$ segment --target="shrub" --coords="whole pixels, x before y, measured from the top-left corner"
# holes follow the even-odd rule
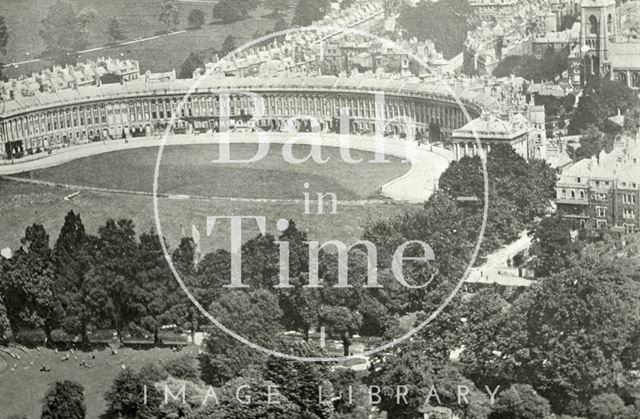
[[[194,381],[200,378],[199,370],[196,364],[196,361],[192,356],[185,355],[178,358],[164,362],[163,367],[168,374],[176,378],[181,379]]]

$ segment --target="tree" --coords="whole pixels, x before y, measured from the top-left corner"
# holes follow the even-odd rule
[[[228,0],[222,0],[216,4],[213,9],[213,18],[222,21],[222,23],[227,24],[246,18],[249,11],[250,5],[248,1]]]
[[[342,0],[340,4],[340,8],[341,10],[345,10],[352,6],[355,2],[355,0]]]
[[[528,162],[509,145],[494,146],[488,154],[486,164],[490,193],[490,206],[497,207],[492,201],[496,197],[504,198],[515,205],[517,212],[516,216],[522,222],[530,222],[534,218],[544,215],[555,194],[556,172],[545,162],[536,160]],[[483,170],[478,156],[464,158],[457,162],[453,162],[440,178],[438,187],[453,197],[464,196],[477,196],[482,202],[485,194]]]
[[[451,416],[456,415],[460,417],[478,419],[487,419],[490,410],[488,397],[478,390],[473,383],[462,376],[459,371],[452,367],[432,360],[423,352],[422,347],[423,342],[411,342],[394,349],[391,353],[384,355],[384,360],[380,359],[382,355],[375,355],[373,362],[376,367],[367,378],[367,382],[380,388],[381,401],[378,407],[387,413],[387,417],[419,417],[433,412],[432,409],[445,407],[451,410]],[[458,386],[465,386],[470,390],[467,397],[468,403],[460,403],[458,397]],[[406,387],[406,403],[396,395],[398,383]]]
[[[169,33],[179,22],[179,9],[176,0],[164,0],[161,6],[160,14],[159,19],[166,27],[166,33]]]
[[[185,79],[193,77],[196,69],[200,69],[204,68],[205,60],[202,53],[196,52],[191,52],[185,61],[182,65],[179,73],[181,78]]]
[[[530,385],[515,384],[499,393],[491,416],[492,419],[535,419],[548,417],[551,413],[549,401],[539,395]]]
[[[357,333],[362,325],[362,315],[345,307],[324,305],[320,307],[319,318],[319,322],[321,326],[325,327],[326,332],[330,337],[341,340],[343,345],[343,355],[346,356],[350,355],[349,348],[350,348],[352,336]]]
[[[272,15],[278,17],[280,17],[283,13],[285,11],[289,8],[290,2],[290,0],[269,0],[266,7],[270,7],[272,10]]]
[[[225,56],[232,52],[236,49],[236,40],[234,36],[232,35],[228,35],[224,40],[221,49],[221,56]]]
[[[188,355],[184,355],[177,358],[163,362],[162,365],[165,371],[173,377],[182,380],[187,380],[195,382],[199,379],[199,371],[196,364],[196,359]]]
[[[536,275],[544,277],[558,272],[567,267],[575,249],[572,239],[569,225],[559,216],[545,217],[541,221],[529,234],[532,238],[531,254],[536,257],[535,264]]]
[[[128,369],[125,369],[116,377],[110,389],[105,396],[108,406],[108,417],[112,417],[132,419],[152,419],[157,417],[156,413],[162,401],[162,396],[151,381],[146,380],[136,372]],[[145,405],[145,390],[146,388],[147,402]]]
[[[6,306],[4,302],[4,299],[0,293],[0,342],[3,342],[12,338],[11,325],[8,317],[7,310]],[[2,272],[2,268],[0,266],[0,273]]]
[[[635,107],[628,110],[625,116],[625,121],[624,128],[627,134],[634,136],[637,134],[640,129],[640,107]]]
[[[300,26],[309,26],[315,21],[321,20],[330,10],[330,0],[299,0],[295,8],[292,24]]]
[[[633,417],[629,415],[630,411],[625,405],[624,401],[616,394],[607,393],[596,396],[592,398],[589,404],[589,417],[593,419],[622,419]]]
[[[273,347],[277,342],[277,336],[282,331],[281,322],[282,312],[279,308],[277,298],[269,291],[260,289],[246,292],[242,290],[233,290],[225,292],[219,299],[210,306],[209,312],[222,324],[255,343],[268,347]],[[200,358],[202,377],[204,381],[212,385],[220,385],[241,374],[243,369],[248,368],[264,359],[263,355],[220,330],[215,329],[205,341],[203,354]]]
[[[25,236],[21,239],[22,247],[7,264],[1,283],[1,292],[4,297],[8,316],[15,336],[21,328],[43,328],[47,338],[48,343],[51,339],[51,333],[56,324],[54,293],[55,267],[49,243],[49,237],[42,225],[34,224],[25,230]]]
[[[333,408],[331,401],[333,394],[332,385],[327,379],[330,370],[325,364],[299,361],[285,359],[281,357],[269,356],[264,365],[263,372],[263,377],[279,386],[279,391],[288,399],[299,406],[301,411],[310,413],[318,418],[332,418]],[[322,351],[318,350],[317,346],[305,342],[283,343],[278,350],[283,353],[304,357],[318,357],[323,355]],[[320,386],[322,387],[323,397],[322,403],[319,403],[318,395]]]
[[[616,387],[617,380],[624,371],[632,368],[638,355],[637,343],[640,338],[638,329],[640,289],[636,278],[640,271],[637,249],[632,253],[606,242],[585,247],[569,268],[531,287],[507,310],[502,311],[497,321],[498,327],[486,331],[488,335],[481,338],[495,342],[492,352],[475,350],[474,357],[485,365],[491,365],[495,374],[506,380],[517,380],[531,385],[541,395],[549,400],[555,412],[583,415],[591,398]]]
[[[273,32],[280,32],[285,30],[289,28],[289,24],[287,22],[284,18],[280,17],[275,23],[274,25]]]
[[[6,23],[5,17],[1,15],[0,16],[0,55],[6,55],[7,51],[7,47],[9,38],[9,32]]]
[[[567,66],[568,51],[564,49],[556,51],[553,47],[549,47],[545,51],[542,58],[538,58],[530,56],[509,56],[500,62],[493,72],[494,77],[508,77],[512,75],[521,77],[527,80],[537,82],[547,80],[554,80],[566,70]]]
[[[91,242],[85,231],[80,215],[70,211],[67,215],[53,250],[56,267],[55,293],[56,297],[56,311],[61,321],[62,328],[68,333],[81,336],[83,345],[89,343],[88,331],[93,317],[87,303],[92,291],[89,286],[90,282],[86,279],[91,267],[91,259],[90,250]]]
[[[41,419],[84,419],[86,414],[86,409],[84,395],[84,387],[75,381],[66,380],[53,383],[44,398]]]
[[[199,9],[194,9],[189,13],[188,18],[188,22],[191,27],[200,28],[204,25],[205,21],[205,15],[204,13],[201,9],[197,8]]]
[[[274,383],[263,378],[258,374],[252,373],[237,378],[227,383],[221,390],[219,398],[221,404],[210,403],[200,411],[193,415],[193,419],[215,419],[236,418],[251,419],[274,418],[302,418],[300,408],[283,394],[276,395],[277,389]],[[268,390],[269,386],[273,390],[269,401]]]
[[[462,341],[464,349],[460,357],[465,375],[475,380],[490,381],[502,384],[501,377],[497,373],[493,355],[499,345],[494,336],[504,327],[505,320],[502,315],[503,310],[508,306],[507,302],[491,288],[484,288],[470,297],[466,304],[467,308],[463,315],[467,319],[462,336]]]
[[[122,342],[124,332],[130,324],[139,321],[139,309],[134,302],[135,295],[130,292],[135,286],[137,276],[140,268],[138,255],[139,249],[132,220],[121,219],[117,222],[109,219],[106,224],[98,229],[98,238],[90,272],[87,276],[89,280],[88,286],[91,290],[90,311],[96,320],[100,321],[102,327],[107,327],[115,329],[118,336]]]
[[[606,127],[607,118],[617,115],[619,113],[624,114],[629,110],[639,106],[640,100],[634,91],[623,84],[619,82],[606,79],[594,79],[587,84],[584,89],[581,97],[569,124],[569,134],[576,135],[588,129],[590,125],[595,125],[597,128],[606,133],[611,133]]]
[[[450,59],[462,52],[464,43],[467,33],[475,27],[474,18],[474,13],[467,0],[441,0],[437,2],[421,2],[415,7],[409,7],[403,8],[398,19],[398,23],[402,30],[407,32],[409,38],[415,37],[420,40],[432,39],[437,50],[442,52],[446,59]]]
[[[89,45],[90,26],[97,14],[95,10],[89,8],[83,9],[77,14],[70,3],[59,0],[49,7],[46,18],[42,22],[42,27],[39,33],[46,46],[45,52],[53,57],[56,62],[64,64],[67,63],[73,63],[76,57],[77,51],[85,49]]]
[[[589,125],[589,127],[581,133],[580,145],[576,151],[571,153],[574,160],[577,161],[594,157],[598,157],[601,151],[606,148],[610,151],[613,145],[611,140],[608,147],[606,147],[606,136],[594,125]]]
[[[105,34],[109,39],[111,44],[115,44],[119,41],[126,39],[124,32],[118,20],[114,17],[108,21],[107,25],[107,29]]]
[[[159,332],[161,327],[172,324],[180,324],[184,319],[179,316],[175,316],[175,311],[172,310],[173,306],[182,295],[182,291],[169,268],[165,260],[164,254],[159,237],[153,233],[148,233],[140,236],[137,254],[138,260],[138,271],[134,281],[129,289],[130,307],[135,312],[134,321],[128,325],[137,327],[144,333],[152,333],[155,346],[161,343]]]

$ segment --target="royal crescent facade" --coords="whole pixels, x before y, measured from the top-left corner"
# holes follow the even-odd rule
[[[187,97],[173,124],[173,132],[220,130],[221,109],[228,109],[230,123],[242,121],[266,129],[278,129],[294,120],[296,124],[319,124],[321,129],[337,130],[341,115],[347,115],[351,132],[372,133],[376,130],[376,115],[384,120],[386,133],[406,134],[410,120],[416,135],[427,133],[431,127],[437,126],[443,136],[450,136],[453,130],[463,126],[469,121],[498,106],[497,102],[485,93],[425,83],[413,83],[399,80],[357,79],[331,77],[267,78],[211,77],[199,81],[185,79],[150,84],[141,81],[66,89],[51,93],[37,93],[31,96],[17,96],[12,100],[0,102],[0,157],[7,159],[90,141],[119,139],[127,137],[160,134],[168,124],[181,101]],[[220,107],[221,97],[229,105]]]

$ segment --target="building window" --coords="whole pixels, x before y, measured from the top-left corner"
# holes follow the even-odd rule
[[[589,23],[590,33],[593,34],[598,34],[598,22],[597,18],[593,15],[591,15],[589,19]]]
[[[631,219],[635,219],[635,210],[633,209],[624,208],[623,211],[623,218],[628,220]]]
[[[606,212],[607,208],[605,207],[596,207],[596,216],[599,218],[606,218]]]
[[[582,189],[579,193],[580,199],[584,199],[585,197],[585,193]]]

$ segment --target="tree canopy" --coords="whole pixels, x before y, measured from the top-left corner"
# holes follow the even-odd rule
[[[47,9],[47,17],[41,22],[42,26],[39,33],[46,46],[45,53],[52,56],[55,61],[63,64],[75,62],[77,51],[85,49],[89,44],[90,28],[96,17],[97,13],[94,9],[86,8],[77,13],[71,4],[65,1],[58,0]]]
[[[86,414],[86,409],[84,395],[84,390],[83,386],[76,382],[67,380],[53,383],[44,398],[41,419],[84,419]]]

